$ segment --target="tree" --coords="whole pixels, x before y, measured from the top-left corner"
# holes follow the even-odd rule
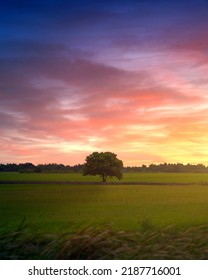
[[[123,168],[123,162],[117,158],[117,155],[111,152],[103,152],[97,153],[99,152],[93,152],[93,153],[86,157],[86,162],[84,166],[83,175],[100,175],[102,178],[103,182],[107,182],[107,177],[115,177],[119,179],[120,180],[123,176],[122,172]]]

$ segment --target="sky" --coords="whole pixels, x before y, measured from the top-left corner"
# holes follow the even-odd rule
[[[87,155],[95,151],[110,151],[116,153],[126,166],[139,166],[143,164],[176,163],[208,164],[208,1],[202,0],[96,0],[38,0],[2,0],[0,6],[0,163],[17,163],[30,162],[34,164],[47,163],[60,163],[72,165],[84,162]]]

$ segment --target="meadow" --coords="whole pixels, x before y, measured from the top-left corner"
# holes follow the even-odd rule
[[[148,172],[146,173],[124,173],[121,181],[115,178],[108,178],[108,182],[137,182],[168,183],[208,183],[208,173],[161,173],[163,172],[153,173]],[[65,182],[69,181],[70,182],[100,182],[101,180],[100,176],[84,176],[79,173],[29,173],[7,172],[0,172],[0,180],[13,181],[36,181],[40,182],[49,181]]]
[[[117,185],[106,184],[94,185],[89,183],[102,181],[99,176],[84,176],[78,173],[55,173],[37,174],[31,173],[25,174],[0,172],[0,180],[10,181],[14,181],[16,184],[0,184],[0,221],[5,227],[14,228],[25,218],[28,223],[41,229],[51,232],[63,231],[69,226],[77,229],[84,225],[107,224],[111,225],[114,229],[132,230],[139,229],[141,225],[144,221],[148,221],[157,227],[161,227],[169,225],[175,225],[178,227],[187,227],[195,225],[206,224],[208,220],[207,216],[208,210],[208,174],[191,173],[187,174],[173,173],[126,173],[121,181],[130,184],[120,185],[118,180],[110,179],[108,181],[117,182]],[[148,182],[148,185],[131,185],[132,182]],[[87,185],[81,185],[77,182],[89,182]],[[153,185],[156,183],[167,183],[167,185]],[[56,184],[43,184],[46,182],[56,182]],[[26,183],[30,181],[38,183],[32,184]],[[24,184],[19,183],[21,180]],[[63,186],[62,182],[66,182]]]
[[[88,229],[84,236],[89,236],[89,228],[97,229],[90,233],[95,235],[95,231],[101,228],[108,228],[114,232],[124,232],[129,233],[147,231],[159,231],[171,226],[177,231],[189,231],[190,228],[204,226],[208,225],[208,186],[204,183],[208,182],[208,174],[193,174],[135,173],[124,174],[124,181],[130,183],[124,185],[118,184],[102,184],[98,185],[90,184],[90,182],[100,181],[100,177],[84,177],[80,174],[34,174],[0,173],[0,180],[14,180],[16,184],[0,184],[0,210],[1,232],[15,232],[19,227],[23,220],[29,232],[43,232],[49,234],[63,234],[67,232],[73,234]],[[43,184],[44,181],[66,182],[66,184]],[[145,185],[131,185],[131,182],[148,182],[151,184]],[[73,183],[67,184],[67,182],[82,182],[88,180],[89,184],[84,185]],[[164,182],[168,185],[154,185],[155,182]],[[40,183],[30,184],[27,181],[36,181]],[[24,185],[17,181],[25,181]],[[98,233],[102,235],[106,230]],[[183,183],[190,183],[186,185]]]

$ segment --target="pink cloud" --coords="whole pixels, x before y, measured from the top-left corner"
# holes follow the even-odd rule
[[[182,147],[189,145],[195,152],[195,146],[190,146],[193,141],[203,144],[206,133],[206,126],[203,122],[207,111],[199,106],[206,103],[206,97],[201,88],[197,93],[192,79],[188,80],[186,76],[182,76],[179,70],[182,64],[173,64],[175,54],[170,51],[168,64],[154,66],[149,72],[145,70],[129,71],[97,62],[75,57],[68,59],[52,59],[46,56],[40,60],[28,58],[21,60],[21,71],[19,67],[20,60],[15,59],[12,63],[13,67],[10,73],[6,71],[2,78],[3,87],[0,93],[1,102],[0,107],[0,113],[3,120],[0,125],[2,133],[1,145],[4,151],[3,158],[11,159],[13,155],[14,161],[32,161],[36,163],[57,161],[72,164],[83,162],[86,155],[94,150],[112,150],[124,157],[125,164],[156,162],[166,160],[173,145],[178,146],[177,141],[181,141],[181,147],[174,153],[179,157]],[[188,63],[187,57],[181,55],[180,62],[182,58]],[[170,65],[175,65],[176,68],[171,68]]]

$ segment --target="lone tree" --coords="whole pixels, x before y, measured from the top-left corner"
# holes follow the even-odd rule
[[[116,177],[120,180],[123,176],[122,172],[123,168],[123,162],[117,158],[117,155],[111,152],[93,152],[93,153],[86,157],[86,162],[84,166],[83,176],[84,175],[100,175],[102,178],[103,182],[106,182],[108,176],[111,177]]]

